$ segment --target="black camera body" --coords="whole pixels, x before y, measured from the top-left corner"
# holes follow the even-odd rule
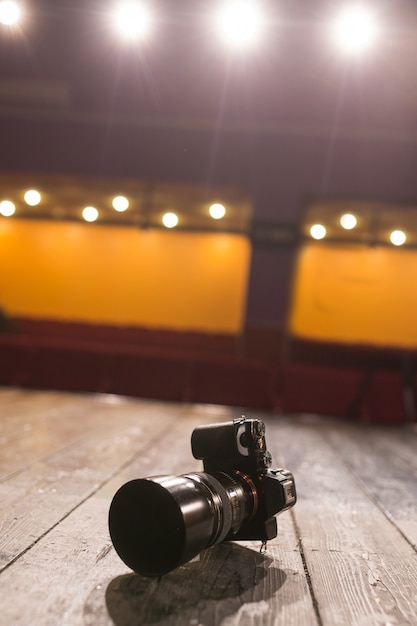
[[[191,441],[194,457],[203,461],[204,471],[180,475],[166,475],[132,480],[121,487],[114,496],[109,511],[109,531],[114,546],[121,559],[133,570],[145,576],[158,577],[191,560],[203,550],[226,540],[259,540],[264,543],[276,537],[277,529],[275,515],[292,507],[297,500],[293,475],[285,469],[271,469],[271,456],[266,448],[264,423],[260,420],[242,418],[232,422],[200,426],[193,431]]]
[[[229,423],[200,426],[193,431],[191,441],[193,456],[203,462],[204,471],[211,475],[226,474],[237,477],[252,487],[254,502],[252,514],[237,532],[230,531],[225,540],[258,540],[265,542],[277,537],[277,528],[276,515],[292,507],[296,502],[296,491],[293,475],[286,469],[271,469],[272,458],[266,447],[264,423],[258,419],[242,418]],[[233,499],[233,493],[228,494]]]

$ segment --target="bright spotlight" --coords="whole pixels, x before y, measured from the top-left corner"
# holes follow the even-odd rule
[[[123,36],[127,39],[135,40],[144,38],[148,34],[150,26],[150,15],[146,7],[141,4],[134,2],[126,2],[119,5],[116,9],[114,13],[117,28]]]
[[[327,233],[326,229],[323,225],[319,224],[314,224],[310,229],[310,234],[314,239],[319,240],[324,239]]]
[[[396,230],[390,233],[390,240],[392,244],[396,246],[400,246],[404,244],[405,243],[407,238],[406,235],[403,231],[399,230]]]
[[[340,15],[335,24],[334,37],[339,46],[348,52],[360,52],[371,46],[375,39],[377,32],[376,23],[373,15],[364,8],[357,6],[346,10]]]
[[[355,215],[347,213],[347,214],[342,215],[340,219],[340,223],[343,228],[347,230],[351,230],[355,228],[357,224],[357,219]]]
[[[226,211],[225,207],[221,204],[219,203],[215,203],[210,206],[209,211],[211,217],[216,220],[221,219],[225,216],[226,212]]]
[[[3,200],[5,201],[0,202],[0,214],[5,217],[9,217],[13,215],[15,212],[16,208],[13,202],[12,202],[8,200]]]
[[[24,197],[25,202],[30,206],[36,206],[40,203],[41,199],[41,194],[36,190],[32,189],[25,192]]]
[[[129,207],[129,201],[126,197],[122,196],[117,196],[113,198],[112,203],[113,208],[118,212],[122,212],[126,211]]]
[[[176,227],[179,221],[178,217],[175,213],[169,212],[168,212],[163,215],[162,220],[163,225],[167,228],[172,228]]]
[[[10,0],[4,0],[0,2],[0,24],[8,26],[16,25],[19,21],[21,16],[21,11],[19,6],[17,3]]]
[[[90,206],[88,206],[83,209],[82,214],[84,220],[88,222],[93,222],[97,220],[99,215],[99,214],[98,210],[94,207]]]
[[[218,16],[218,20],[221,36],[232,46],[237,47],[249,45],[253,44],[259,37],[262,26],[262,17],[259,9],[254,2],[247,0],[230,0],[220,12]]]

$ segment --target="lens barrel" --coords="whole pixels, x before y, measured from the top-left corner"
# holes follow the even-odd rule
[[[118,555],[131,569],[144,576],[158,577],[193,559],[200,551],[225,539],[229,533],[234,534],[239,530],[243,522],[254,514],[256,507],[256,491],[250,479],[238,472],[231,474],[220,472],[213,475],[203,472],[179,476],[161,476],[132,480],[121,487],[114,496],[109,510],[109,528],[112,541]]]

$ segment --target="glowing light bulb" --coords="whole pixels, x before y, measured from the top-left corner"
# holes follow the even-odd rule
[[[163,215],[162,220],[163,225],[167,228],[172,228],[176,227],[179,221],[178,217],[175,213],[171,212],[168,212]]]
[[[19,6],[17,3],[10,0],[4,0],[0,2],[0,24],[8,26],[16,25],[19,21],[21,16],[21,11]]]
[[[325,227],[323,225],[319,224],[314,224],[310,229],[310,233],[313,238],[317,240],[320,240],[326,237],[327,231]]]
[[[404,244],[405,243],[407,238],[405,233],[400,230],[396,230],[391,232],[390,236],[390,240],[392,244],[396,246],[400,246]]]
[[[216,220],[221,219],[225,216],[226,212],[226,211],[225,207],[221,204],[219,203],[215,203],[210,206],[209,211],[211,217]]]
[[[355,228],[357,224],[357,219],[355,215],[351,214],[348,213],[341,216],[340,221],[341,224],[343,228],[347,230],[351,230]]]
[[[14,203],[8,200],[3,200],[0,204],[0,214],[5,217],[9,217],[13,215],[15,213],[16,209]]]
[[[376,22],[373,16],[364,8],[357,6],[346,10],[340,15],[335,24],[334,29],[334,36],[336,41],[341,48],[348,52],[356,53],[369,48],[376,38],[377,32]]]
[[[84,220],[88,222],[93,222],[97,220],[99,215],[99,214],[98,210],[94,207],[90,206],[88,206],[83,209],[82,214]]]
[[[129,207],[129,201],[126,197],[122,196],[117,196],[113,198],[112,203],[113,208],[118,212],[122,212],[126,211]]]
[[[39,191],[32,189],[25,192],[24,197],[25,202],[30,206],[36,206],[40,203],[41,199],[41,195]]]
[[[234,0],[228,2],[219,13],[218,18],[220,33],[225,41],[233,46],[239,47],[253,44],[259,37],[262,26],[262,19],[260,11],[254,2],[247,0]]]

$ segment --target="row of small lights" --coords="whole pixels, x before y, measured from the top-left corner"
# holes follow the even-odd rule
[[[33,207],[37,206],[41,203],[42,197],[40,191],[31,188],[24,193],[24,200],[27,205]],[[116,212],[122,213],[129,209],[130,204],[128,198],[119,195],[112,198],[112,206]],[[327,234],[327,228],[322,224],[316,223],[310,227],[309,231],[312,238],[316,240],[321,240],[326,238]],[[346,230],[353,230],[357,225],[358,220],[354,214],[346,213],[341,216],[340,221],[341,226]],[[16,211],[16,206],[11,200],[0,201],[0,214],[4,217],[10,217],[14,215]],[[210,217],[216,220],[222,219],[226,214],[226,209],[223,204],[217,203],[213,203],[209,208]],[[163,225],[167,228],[175,228],[179,223],[179,218],[177,214],[173,212],[166,212],[161,219]],[[82,216],[85,221],[90,222],[95,222],[99,217],[99,212],[94,206],[87,206],[82,211]],[[398,246],[405,244],[407,237],[403,230],[395,230],[390,233],[390,240],[393,245]]]
[[[40,191],[31,188],[24,193],[24,200],[27,205],[33,207],[37,206],[41,203],[42,197]],[[130,205],[128,198],[119,195],[112,198],[112,206],[114,210],[120,213],[127,211]],[[0,214],[4,217],[10,217],[14,215],[16,211],[16,205],[10,200],[0,201]],[[173,212],[166,212],[162,217],[162,224],[167,228],[175,228],[179,223],[179,218],[177,214]],[[209,213],[212,218],[216,220],[222,219],[226,214],[226,209],[223,204],[215,203],[209,207]],[[87,206],[82,211],[82,216],[85,221],[90,222],[95,222],[100,216],[98,209],[92,206]]]
[[[354,214],[346,213],[341,216],[340,221],[341,226],[346,230],[353,230],[357,225],[357,218]],[[327,235],[327,230],[325,226],[321,224],[313,224],[309,231],[312,238],[316,240],[323,240]],[[393,230],[390,234],[390,240],[393,245],[398,246],[405,244],[407,237],[403,230]]]
[[[233,47],[251,46],[261,39],[262,30],[267,25],[267,18],[263,13],[259,2],[252,0],[230,0],[225,2],[221,8],[214,16],[216,25],[223,39]],[[330,25],[333,38],[347,52],[360,52],[373,44],[377,37],[378,29],[376,19],[369,10],[355,2],[351,8],[346,8],[335,17]],[[145,40],[150,34],[154,24],[154,19],[147,5],[133,1],[116,5],[111,15],[118,30],[124,38],[132,41]],[[23,20],[23,12],[19,3],[12,0],[1,0],[0,5],[0,24],[7,26],[16,26]]]

